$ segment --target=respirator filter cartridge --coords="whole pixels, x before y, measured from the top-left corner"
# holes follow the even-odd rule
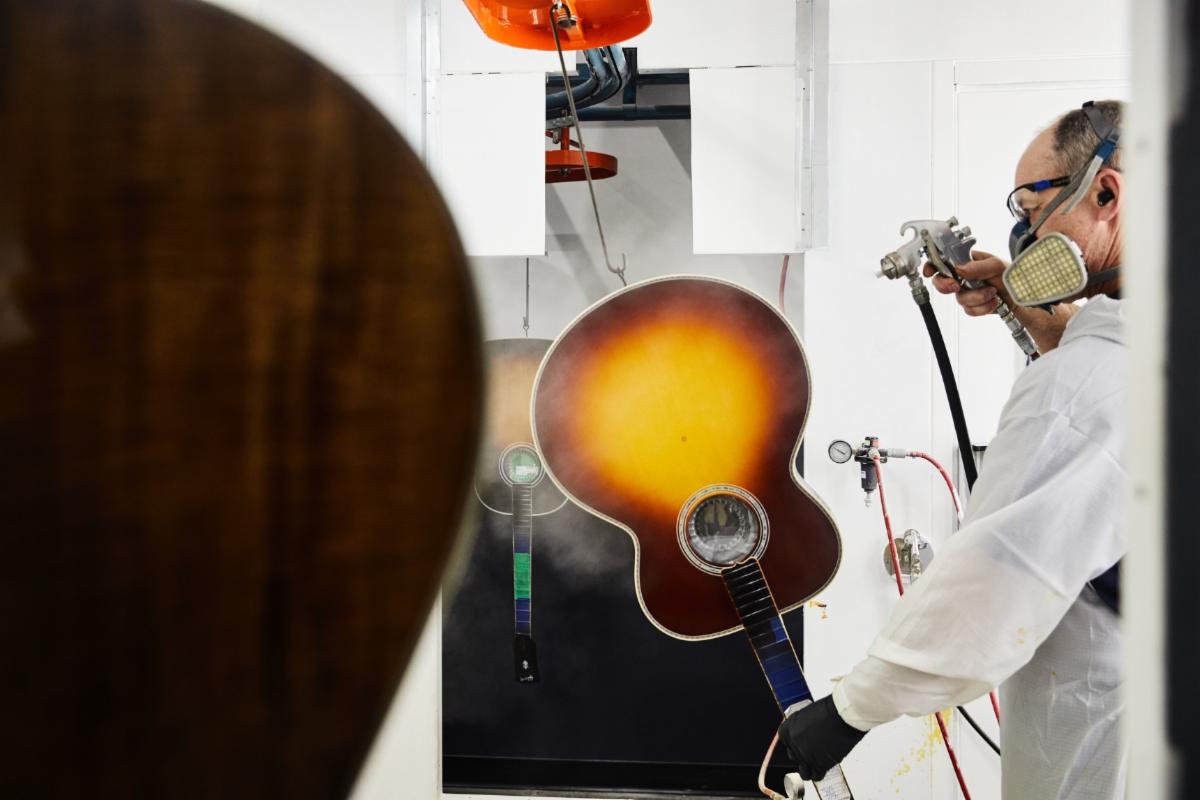
[[[1062,233],[1051,233],[1039,238],[1016,257],[1003,274],[1003,282],[1014,303],[1023,306],[1039,306],[1058,302],[1083,292],[1088,284],[1088,274],[1079,247]]]

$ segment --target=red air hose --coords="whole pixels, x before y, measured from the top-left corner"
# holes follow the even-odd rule
[[[935,712],[935,716],[950,760],[954,770],[965,800],[971,800],[971,796],[967,786],[954,749],[951,744],[949,739],[947,726],[940,712]]]
[[[876,473],[877,487],[899,594],[903,596],[904,590],[899,560],[889,515],[887,508],[879,454],[874,454],[872,459]],[[965,800],[972,800],[954,748],[950,741],[946,724],[940,712],[934,712],[945,747]],[[949,482],[949,476],[937,465],[944,476],[953,493],[953,486]],[[935,464],[931,458],[924,456]]]
[[[880,466],[881,462],[879,455],[874,455],[872,458],[876,472],[878,493],[887,536],[894,574],[899,594],[903,597],[904,589],[899,558],[888,511]]]
[[[919,458],[927,461],[939,472],[945,483],[948,489],[957,512],[961,515],[962,509],[958,494],[954,486],[951,478],[947,471],[938,461],[928,454],[920,451],[910,451],[909,455],[915,458]]]
[[[761,765],[758,777],[758,787],[761,793],[771,800],[788,800],[785,796],[778,793],[768,787],[765,782],[766,778],[766,772],[779,740],[778,732],[776,732],[768,749],[765,757]]]

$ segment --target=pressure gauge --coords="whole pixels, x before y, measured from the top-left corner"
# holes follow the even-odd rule
[[[699,492],[686,503],[680,516],[678,533],[681,547],[688,558],[694,565],[707,572],[718,573],[723,569],[736,565],[752,557],[759,557],[765,549],[767,537],[765,513],[756,499],[740,488],[731,486],[713,486]]]
[[[835,440],[829,445],[828,452],[829,458],[834,462],[840,464],[846,463],[853,457],[854,449],[851,444],[843,440]]]
[[[536,485],[541,479],[543,475],[543,469],[540,459],[531,444],[519,443],[510,446],[503,451],[499,460],[500,473],[504,481],[510,485]]]

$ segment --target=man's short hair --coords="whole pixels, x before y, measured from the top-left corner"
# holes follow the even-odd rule
[[[1091,158],[1100,141],[1093,129],[1085,112],[1081,109],[1075,109],[1062,116],[1054,125],[1053,149],[1061,174],[1067,175],[1072,174],[1086,164]],[[1095,101],[1095,107],[1113,124],[1120,127],[1122,119],[1123,102],[1114,100]],[[1118,146],[1106,165],[1116,169],[1121,169],[1122,147]]]

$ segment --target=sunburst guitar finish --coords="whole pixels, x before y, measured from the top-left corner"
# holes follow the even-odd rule
[[[699,277],[672,277],[640,283],[612,295],[584,312],[557,340],[544,359],[533,391],[533,437],[550,475],[569,497],[590,511],[624,528],[635,541],[638,600],[649,619],[664,632],[683,639],[711,638],[740,630],[744,623],[727,582],[734,567],[757,563],[781,613],[794,608],[825,587],[840,562],[840,536],[831,515],[797,474],[794,466],[810,402],[810,376],[801,342],[788,322],[757,295],[727,282]]]
[[[552,344],[551,340],[520,338],[491,340],[483,343],[487,382],[484,434],[476,469],[474,485],[477,498],[489,511],[506,516],[514,513],[513,495],[510,482],[506,480],[501,468],[501,456],[513,445],[533,442],[529,413],[533,384],[541,361]],[[533,495],[533,516],[541,516],[558,510],[568,501],[551,481],[539,482]]]

